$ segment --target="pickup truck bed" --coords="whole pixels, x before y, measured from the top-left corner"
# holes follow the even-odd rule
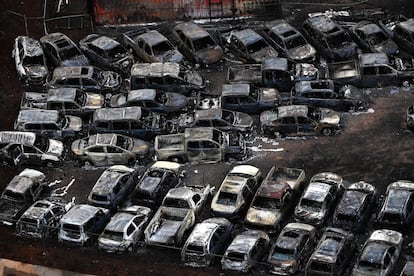
[[[290,168],[279,167],[274,169],[274,171],[272,175],[272,180],[276,183],[284,183],[288,185],[292,190],[299,190],[300,188],[300,184],[304,181],[305,175],[304,171],[300,169]]]
[[[329,63],[327,72],[328,74],[328,78],[346,83],[353,84],[354,84],[358,83],[360,74],[358,68],[357,61],[343,61],[345,62],[341,62]]]

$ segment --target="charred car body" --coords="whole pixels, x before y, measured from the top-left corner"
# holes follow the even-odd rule
[[[397,22],[393,31],[393,38],[401,48],[407,51],[411,54],[414,54],[414,49],[413,51],[414,43],[414,18],[409,18],[411,19],[403,20]]]
[[[113,39],[109,37],[101,35],[95,34],[90,34],[79,42],[81,50],[87,55],[90,60],[98,66],[105,69],[115,71],[122,74],[127,75],[130,73],[130,68],[133,62],[133,57],[120,43]]]
[[[407,128],[410,130],[414,130],[414,105],[410,105],[407,110],[406,121]]]
[[[187,57],[188,61],[189,60],[196,63],[206,64],[208,65],[216,63],[220,60],[223,54],[223,49],[217,44],[209,33],[200,26],[192,22],[185,22],[177,25],[173,28],[172,32],[173,38],[177,41],[179,50]]]
[[[2,192],[0,199],[0,222],[7,225],[15,225],[17,221],[20,217],[40,196],[45,187],[44,183],[46,176],[42,172],[31,169],[25,169],[13,178]]]

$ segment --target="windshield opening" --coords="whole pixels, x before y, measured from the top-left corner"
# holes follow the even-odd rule
[[[196,51],[200,51],[216,45],[216,44],[210,36],[206,36],[201,38],[200,38],[193,41],[194,50]]]
[[[18,202],[24,202],[25,200],[25,198],[23,194],[8,190],[5,190],[3,194],[3,197],[5,197],[10,200]]]
[[[78,56],[82,54],[76,49],[78,48],[73,47],[65,50],[63,50],[59,53],[62,60],[66,60]]]
[[[164,54],[164,53],[168,51],[173,50],[173,48],[171,44],[167,41],[164,41],[152,46],[153,53],[155,56]]]
[[[322,207],[322,202],[320,202],[304,198],[303,197],[300,203],[300,206],[307,209],[320,210]]]
[[[114,241],[118,241],[121,242],[123,239],[123,232],[113,231],[109,230],[105,230],[102,235],[103,238],[109,239]]]
[[[217,202],[218,204],[229,205],[235,205],[237,200],[237,194],[230,193],[226,192],[220,192],[219,197],[218,195]]]
[[[257,196],[252,205],[254,207],[265,209],[279,210],[281,207],[281,203],[280,199],[270,198],[265,197]]]
[[[226,258],[231,260],[234,261],[243,261],[245,259],[246,255],[242,253],[238,252],[229,252],[226,257]]]
[[[248,53],[254,53],[259,51],[263,49],[264,48],[268,47],[268,46],[263,39],[261,39],[251,44],[247,45],[246,46]]]
[[[290,260],[294,258],[295,251],[293,250],[295,249],[287,248],[281,248],[283,247],[276,246],[273,252],[272,257],[277,259],[286,260]]]
[[[306,44],[306,43],[305,39],[301,36],[296,36],[291,39],[286,41],[286,45],[288,49],[290,49],[298,47]]]
[[[44,65],[43,58],[43,56],[39,55],[41,56],[26,56],[23,61],[23,64],[26,65]]]
[[[327,42],[330,47],[335,49],[336,48],[340,48],[350,43],[351,41],[347,34],[343,32],[336,35],[330,36],[327,37]]]

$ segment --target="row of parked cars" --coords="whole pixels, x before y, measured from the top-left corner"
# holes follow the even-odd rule
[[[182,175],[179,163],[159,161],[150,166],[141,176],[136,170],[120,165],[112,166],[103,172],[89,194],[86,204],[77,204],[46,196],[48,187],[45,175],[37,170],[26,169],[12,179],[3,192],[0,199],[0,218],[3,223],[15,226],[18,235],[40,238],[48,238],[57,234],[59,240],[84,245],[97,243],[99,248],[111,252],[125,252],[140,244],[182,247],[181,259],[187,266],[206,267],[213,263],[217,256],[221,256],[222,268],[247,272],[257,264],[267,266],[272,273],[279,275],[294,275],[301,271],[308,275],[341,275],[348,271],[350,262],[356,249],[355,236],[365,232],[378,200],[375,187],[362,181],[345,187],[345,182],[341,176],[330,172],[318,173],[311,178],[308,185],[304,187],[305,173],[302,169],[272,167],[263,180],[259,168],[249,165],[237,165],[232,168],[211,200],[211,210],[214,217],[200,222],[212,191],[209,186],[186,185],[181,182]],[[390,184],[375,220],[378,226],[397,230],[382,229],[373,231],[360,252],[352,271],[353,275],[368,275],[374,271],[382,275],[391,275],[400,254],[403,241],[401,232],[405,233],[414,218],[414,182],[400,180]],[[246,230],[241,232],[234,227],[241,221]],[[293,210],[296,222],[286,224]],[[274,241],[268,235],[279,234]],[[327,223],[331,226],[318,233]],[[334,219],[329,220],[331,213]]]

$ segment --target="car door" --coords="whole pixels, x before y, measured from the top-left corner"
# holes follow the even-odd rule
[[[29,145],[23,145],[23,150],[24,162],[30,164],[40,164],[42,160],[41,159],[41,158],[43,154],[40,150],[33,146]]]
[[[377,86],[377,70],[375,66],[367,66],[362,68],[362,74],[361,78],[363,87],[373,87]]]
[[[296,120],[296,118],[292,116],[287,116],[289,117],[284,117],[277,121],[279,122],[279,123],[277,131],[278,131],[284,134],[297,134],[298,130],[298,126]]]
[[[138,229],[134,223],[132,223],[134,222],[130,223],[126,230],[125,237],[126,244],[131,245],[131,246],[135,244],[135,243],[138,238],[138,232],[140,231],[137,231]]]
[[[98,146],[93,146],[87,149],[88,150],[84,153],[88,156],[88,158],[94,165],[98,165],[98,166],[107,164],[107,154],[105,150],[104,146],[96,145]]]
[[[377,83],[382,86],[386,86],[394,84],[397,84],[397,74],[396,70],[386,65],[381,65],[377,67]]]
[[[110,164],[126,164],[128,163],[128,159],[133,158],[130,154],[123,149],[120,148],[115,146],[108,146],[106,147],[107,153],[107,163]]]

